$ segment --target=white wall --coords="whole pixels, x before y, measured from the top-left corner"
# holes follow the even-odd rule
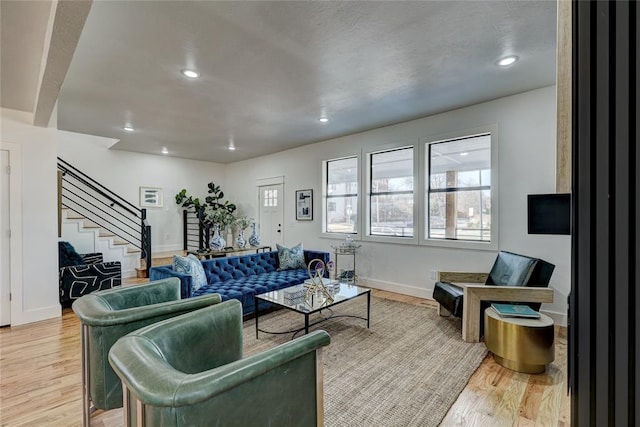
[[[207,193],[207,184],[212,181],[225,187],[225,165],[214,163],[121,151],[108,149],[116,141],[112,139],[63,131],[58,132],[58,153],[60,157],[136,206],[139,206],[139,186],[162,188],[164,196],[164,208],[147,208],[148,220],[152,227],[152,252],[181,250],[183,246],[182,221],[182,209],[176,205],[174,195],[185,187],[189,193],[203,198]]]
[[[566,324],[566,298],[570,290],[570,236],[527,235],[526,194],[555,192],[555,86],[544,88],[416,120],[306,146],[259,158],[227,165],[225,192],[239,206],[240,212],[257,218],[256,193],[256,180],[276,176],[285,176],[285,244],[303,242],[305,247],[327,250],[338,241],[321,237],[321,221],[322,161],[393,143],[417,143],[419,138],[494,124],[498,124],[499,146],[499,248],[542,258],[557,265],[550,284],[555,291],[555,303],[543,305],[543,310],[550,312],[561,324]],[[431,270],[450,271],[489,271],[495,257],[496,252],[362,242],[356,272],[370,286],[431,298],[434,281],[428,277]],[[308,188],[314,189],[314,221],[295,221],[294,190]]]
[[[37,321],[60,316],[61,308],[59,303],[57,233],[57,183],[56,160],[57,150],[56,129],[31,126],[33,118],[32,114],[2,108],[0,134],[0,142],[20,145],[21,159],[16,163],[12,162],[12,175],[19,172],[22,184],[21,194],[22,228],[22,235],[12,235],[12,239],[20,239],[22,262],[19,274],[22,278],[19,295],[13,295],[12,306],[12,325]]]

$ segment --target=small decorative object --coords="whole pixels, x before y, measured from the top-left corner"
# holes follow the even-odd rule
[[[331,304],[334,300],[333,295],[327,288],[324,283],[325,279],[324,278],[326,267],[325,263],[319,259],[314,259],[309,262],[307,267],[310,280],[305,282],[305,286],[307,290],[305,295],[305,299],[310,300],[314,295],[318,294],[325,298],[325,302]]]
[[[210,248],[214,250],[219,251],[223,250],[225,247],[226,243],[225,239],[221,236],[219,226],[220,225],[216,224],[214,226],[214,234],[209,243]]]
[[[295,199],[296,201],[296,220],[309,220],[309,221],[313,219],[313,192],[312,188],[307,190],[297,190]]]
[[[249,244],[252,246],[259,246],[260,244],[260,238],[257,232],[256,222],[252,222],[252,232],[249,238]]]
[[[244,237],[244,230],[242,229],[241,228],[236,239],[235,244],[237,248],[244,248],[246,245],[246,241]]]
[[[345,242],[344,243],[345,247],[354,247],[355,245],[352,236],[348,234],[345,238]]]

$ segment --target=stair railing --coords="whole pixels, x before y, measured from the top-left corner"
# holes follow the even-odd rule
[[[84,173],[58,156],[58,168],[62,173],[62,206],[83,217],[122,240],[137,248],[141,251],[141,259],[145,259],[145,268],[148,278],[148,271],[151,266],[151,227],[148,222],[146,209],[139,208]]]
[[[201,206],[200,210],[193,207],[183,209],[183,250],[201,250],[207,248],[210,237],[210,227],[203,225],[204,214],[204,210]]]

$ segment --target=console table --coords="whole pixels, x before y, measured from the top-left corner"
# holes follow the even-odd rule
[[[357,249],[361,246],[350,245],[348,246],[344,245],[336,246],[332,245],[334,252],[335,267],[334,274],[334,279],[344,283],[353,283],[357,281],[356,268],[356,257]],[[339,272],[339,260],[341,256],[347,258],[351,257],[351,261],[352,269]]]
[[[186,254],[190,254],[194,255],[200,259],[209,259],[216,258],[225,257],[231,254],[239,254],[241,253],[255,251],[255,253],[268,252],[272,250],[270,246],[250,246],[243,248],[227,247],[222,250],[214,250],[210,249],[200,250],[188,250]]]

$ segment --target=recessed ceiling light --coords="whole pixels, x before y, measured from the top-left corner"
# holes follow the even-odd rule
[[[318,120],[323,123],[325,123],[329,121],[330,120],[326,117],[320,117]]]
[[[164,154],[168,154],[169,152],[167,148],[168,147],[162,147],[161,153]]]
[[[511,65],[517,61],[519,59],[518,56],[512,55],[511,56],[507,56],[500,59],[496,62],[497,65],[505,67]]]
[[[461,151],[460,156],[466,156],[470,153],[466,152],[462,152]]]
[[[128,132],[132,132],[136,130],[131,126],[129,125],[125,126],[124,125],[123,130],[124,130]]]
[[[235,144],[233,140],[231,140],[229,141],[228,150],[233,151],[236,149]]]
[[[189,78],[197,78],[201,75],[199,73],[193,70],[187,69],[183,69],[185,70],[181,70],[182,74],[185,76]]]

